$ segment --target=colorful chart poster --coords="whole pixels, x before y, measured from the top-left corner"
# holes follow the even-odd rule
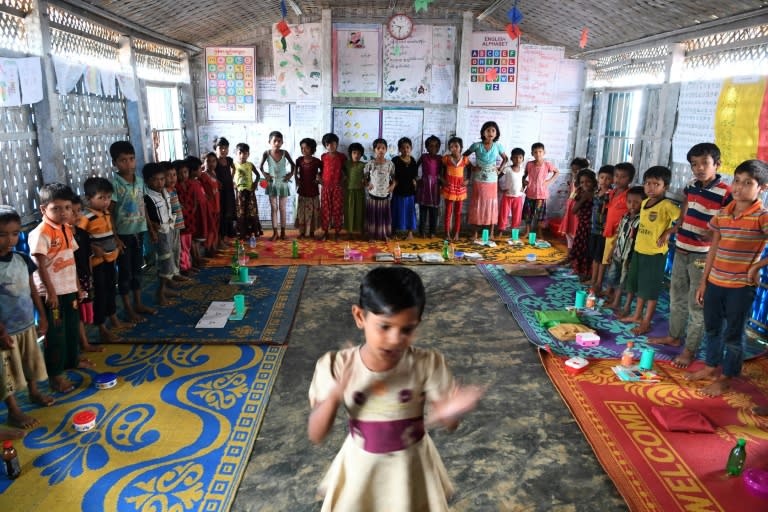
[[[386,108],[382,110],[381,127],[382,138],[386,140],[388,144],[388,157],[390,159],[399,154],[398,147],[398,140],[403,137],[409,138],[412,142],[412,154],[414,158],[418,159],[422,152],[423,145],[422,142],[423,135],[422,131],[424,111],[422,109],[396,108]]]
[[[553,105],[557,89],[556,83],[559,64],[564,56],[564,47],[552,46],[544,46],[529,44],[520,44],[517,96],[517,105],[524,106]]]
[[[518,39],[511,40],[505,32],[477,32],[472,34],[472,39],[470,51],[469,106],[516,106],[518,66]]]
[[[15,61],[10,59],[0,59],[0,107],[13,107],[21,105],[21,91],[18,71],[18,67]]]
[[[206,96],[208,117],[208,121],[256,121],[256,91],[254,65],[255,61],[255,49],[251,47],[207,47],[205,51],[207,79]]]
[[[383,96],[385,100],[412,102],[425,102],[429,100],[431,87],[432,49],[432,27],[425,25],[415,25],[410,37],[403,40],[394,39],[387,32],[384,36],[383,69]]]
[[[382,54],[381,50],[382,42],[382,25],[366,25],[334,24],[332,43],[333,49],[333,96],[338,97],[381,97],[382,89]]]
[[[358,108],[344,107],[342,108],[334,108],[333,115],[333,131],[340,139],[338,150],[346,154],[348,146],[353,142],[357,142],[363,145],[366,159],[372,158],[373,154],[372,142],[380,136],[381,128],[381,113],[379,109],[375,108]]]
[[[284,38],[274,25],[272,35],[275,79],[276,83],[276,99],[287,102],[320,100],[321,96],[321,85],[322,81],[320,48],[321,44],[321,23],[307,23],[306,24],[290,25],[291,33]]]
[[[727,174],[733,174],[734,169],[743,161],[756,158],[760,138],[759,127],[759,122],[766,90],[766,77],[745,77],[729,79],[724,81],[717,105],[714,124],[715,140],[721,151],[721,172]]]

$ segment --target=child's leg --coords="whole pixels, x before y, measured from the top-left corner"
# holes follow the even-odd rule
[[[638,295],[637,299],[637,303],[634,312],[632,316],[626,316],[619,318],[619,321],[627,323],[636,323],[640,322],[643,318],[643,311],[646,300]]]
[[[446,200],[445,203],[444,221],[445,235],[445,239],[451,239],[451,219],[454,201]]]
[[[284,240],[286,239],[285,230],[287,222],[286,221],[286,207],[287,197],[280,197],[279,200],[280,227],[281,229],[281,239]]]
[[[425,237],[425,228],[427,221],[427,211],[428,207],[420,204],[419,207],[418,233],[419,237]]]
[[[337,239],[340,232],[343,226],[344,191],[341,186],[335,188],[334,195],[334,204],[335,206],[333,212],[335,231]]]
[[[619,314],[620,317],[625,317],[629,315],[631,310],[632,303],[634,299],[634,293],[628,292],[626,296],[626,301],[624,305]]]
[[[707,282],[704,295],[703,308],[704,306],[705,338],[704,342],[706,349],[705,361],[706,367],[686,375],[686,380],[693,381],[715,379],[719,374],[719,366],[723,361],[723,356],[725,347],[723,325],[726,320],[727,296],[726,289]]]
[[[430,206],[432,207],[428,207],[429,225],[429,229],[430,237],[434,237],[436,232],[437,224],[438,211],[438,207],[434,206]]]
[[[8,417],[7,421],[10,426],[17,428],[26,430],[35,427],[39,425],[39,420],[24,413],[18,405],[13,394],[9,394],[5,401],[8,411]]]
[[[272,219],[273,234],[270,240],[274,241],[278,239],[279,213],[278,198],[275,196],[270,196],[271,219]]]
[[[454,225],[455,233],[454,240],[457,241],[459,240],[461,225],[461,216],[463,204],[462,201],[456,201],[454,207]]]
[[[133,310],[139,314],[148,314],[152,315],[156,313],[156,310],[143,304],[141,296],[141,278],[143,259],[143,233],[134,237],[135,243],[132,248],[133,254],[131,262],[134,266],[133,278],[131,282],[131,287],[133,294]]]
[[[248,235],[247,230],[248,226],[247,225],[248,197],[249,191],[245,190],[237,191],[236,219],[237,229],[240,239],[245,239]]]
[[[44,354],[45,364],[51,387],[55,392],[67,393],[74,389],[74,385],[68,380],[65,374],[68,361],[67,332],[67,325],[64,310],[73,309],[71,302],[77,294],[70,294],[58,297],[59,303],[57,310],[56,319],[50,306],[46,304],[45,310],[48,322],[48,330],[46,334],[46,346]],[[72,340],[77,344],[79,334],[76,321]],[[67,297],[71,297],[67,305]]]
[[[95,352],[100,351],[99,349],[103,347],[95,347],[91,345],[88,339],[84,323],[81,320],[79,323],[79,336],[78,336],[80,348],[81,353],[86,352]],[[78,364],[78,368],[93,368],[93,363],[89,360],[84,357],[80,359]]]
[[[657,302],[656,298],[652,300],[646,300],[646,310],[644,315],[639,325],[631,330],[632,333],[636,335],[642,335],[650,331],[652,319],[656,308]]]
[[[605,265],[601,263],[597,263],[597,270],[598,272],[594,287],[595,294],[599,296],[602,295],[602,284],[604,276],[605,269]]]

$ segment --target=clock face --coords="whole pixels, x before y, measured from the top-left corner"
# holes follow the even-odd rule
[[[410,36],[413,30],[413,20],[408,16],[404,14],[394,14],[389,20],[387,25],[388,31],[394,39],[402,40]]]

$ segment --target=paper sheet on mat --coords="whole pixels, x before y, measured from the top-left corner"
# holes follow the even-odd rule
[[[207,310],[203,316],[196,325],[196,328],[221,328],[225,327],[230,315],[232,314],[234,307],[234,302],[220,301],[212,301]]]

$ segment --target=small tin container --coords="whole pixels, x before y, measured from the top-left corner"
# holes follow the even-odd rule
[[[73,420],[73,426],[76,431],[81,432],[86,432],[94,428],[96,424],[96,415],[93,411],[88,410],[82,411],[74,415]]]
[[[117,382],[117,374],[110,372],[105,372],[97,375],[93,380],[94,386],[101,390],[108,389],[116,386]]]

